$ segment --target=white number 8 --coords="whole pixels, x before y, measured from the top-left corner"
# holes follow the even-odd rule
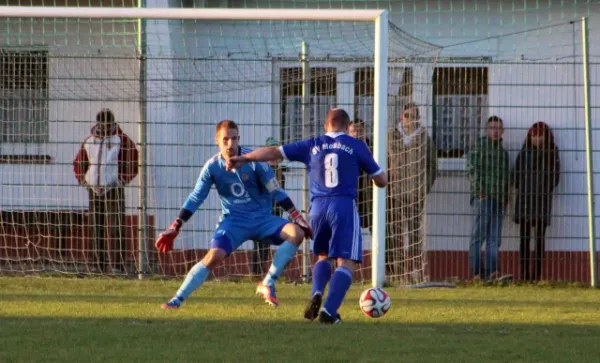
[[[324,160],[325,168],[325,186],[329,188],[333,188],[338,186],[339,182],[338,171],[338,155],[334,153],[330,153],[325,156]]]

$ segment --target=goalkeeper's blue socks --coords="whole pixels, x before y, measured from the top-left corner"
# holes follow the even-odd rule
[[[320,260],[313,266],[313,276],[312,291],[312,295],[318,294],[323,295],[326,286],[330,279],[332,275],[332,268],[330,262],[327,260]]]
[[[343,266],[337,268],[333,274],[329,287],[329,292],[323,308],[330,316],[337,316],[337,312],[343,301],[346,294],[352,283],[352,271]]]
[[[287,264],[295,254],[297,250],[297,246],[287,241],[280,245],[274,255],[272,264],[264,280],[263,279],[263,284],[269,286],[273,286],[278,278],[283,272]]]
[[[176,298],[182,301],[188,298],[190,294],[198,288],[204,283],[211,271],[201,262],[199,262],[191,268],[179,290],[177,291]]]

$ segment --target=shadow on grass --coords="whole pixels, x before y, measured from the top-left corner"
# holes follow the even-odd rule
[[[327,326],[297,320],[268,322],[252,320],[215,320],[193,319],[182,320],[162,318],[140,319],[56,318],[0,318],[0,361],[192,361],[213,362],[218,361],[237,362],[260,361],[298,362],[333,361],[386,362],[555,362],[597,362],[600,352],[597,338],[600,334],[600,326],[528,324],[467,324],[457,323],[411,324],[388,320],[371,320],[346,322],[337,326]]]
[[[527,306],[543,308],[565,308],[574,309],[578,308],[583,309],[598,309],[598,302],[588,302],[564,300],[551,300],[547,301],[541,300],[513,300],[505,299],[501,300],[485,299],[436,299],[408,298],[404,299],[395,295],[394,302],[403,304],[414,305],[418,305],[425,304],[432,307],[437,306],[457,306],[466,307],[470,306],[477,307],[529,307]]]
[[[18,294],[0,295],[0,302],[38,302],[61,303],[70,302],[93,303],[132,303],[167,302],[173,295],[149,295],[139,296],[94,294],[96,295],[58,294],[50,295],[28,294]],[[251,301],[251,299],[260,300],[255,295],[253,290],[248,292],[248,296],[205,296],[197,293],[189,300],[195,303],[202,301],[207,301],[222,302],[223,304],[232,303],[239,303]]]
[[[403,306],[410,307],[427,305],[429,307],[446,307],[450,306],[459,307],[498,307],[517,308],[530,307],[568,309],[598,309],[598,301],[575,301],[563,299],[551,300],[512,300],[505,298],[496,301],[492,295],[489,299],[431,298],[425,298],[415,297],[415,293],[408,297],[401,294],[393,294],[392,298],[395,306]],[[173,295],[160,295],[155,292],[151,294],[146,294],[139,296],[132,296],[128,293],[123,295],[115,294],[55,294],[51,295],[18,293],[14,294],[0,294],[0,302],[10,303],[17,302],[80,303],[164,303]],[[220,295],[215,295],[210,292],[198,291],[190,298],[190,302],[195,303],[206,302],[224,304],[242,304],[260,300],[254,293],[254,288],[249,288],[246,294],[240,295],[240,290],[235,291],[234,296]],[[292,296],[284,294],[278,294],[283,304],[305,304],[308,300],[307,296],[299,297],[297,293]]]

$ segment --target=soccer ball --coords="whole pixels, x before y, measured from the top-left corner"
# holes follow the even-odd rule
[[[359,300],[360,308],[363,313],[368,316],[372,318],[378,318],[383,316],[387,313],[390,308],[391,304],[391,298],[383,289],[379,288],[369,288],[362,293]]]

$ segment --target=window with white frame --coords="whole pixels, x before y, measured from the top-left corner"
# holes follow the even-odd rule
[[[370,129],[373,123],[374,111],[374,68],[370,67],[365,67],[361,68],[356,68],[354,75],[354,119],[359,119],[365,122],[367,129],[367,134],[370,135]]]
[[[433,138],[440,158],[462,158],[469,147],[480,137],[482,124],[488,116],[488,67],[439,67],[434,70],[433,79]]]
[[[367,135],[371,135],[374,115],[374,69],[371,67],[364,67],[355,69],[354,86],[354,118],[364,121],[367,128]],[[390,68],[389,73],[391,79],[397,79],[398,93],[388,95],[388,114],[391,120],[395,120],[397,116],[404,105],[412,100],[413,94],[413,70],[409,67],[404,67],[400,68]],[[395,122],[390,122],[387,127],[394,127]]]
[[[49,116],[48,105],[49,74],[48,67],[48,52],[41,50],[29,51],[0,49],[0,137],[2,143],[22,143],[26,144],[47,142],[49,137],[49,129],[48,120]]]
[[[290,142],[300,140],[306,137],[319,134],[323,129],[324,124],[327,111],[336,105],[337,93],[337,82],[336,69],[328,67],[319,67],[311,68],[310,83],[310,101],[308,105],[308,121],[303,125],[302,84],[302,69],[298,67],[292,68],[284,68],[280,69],[281,89],[282,138],[283,142]]]

